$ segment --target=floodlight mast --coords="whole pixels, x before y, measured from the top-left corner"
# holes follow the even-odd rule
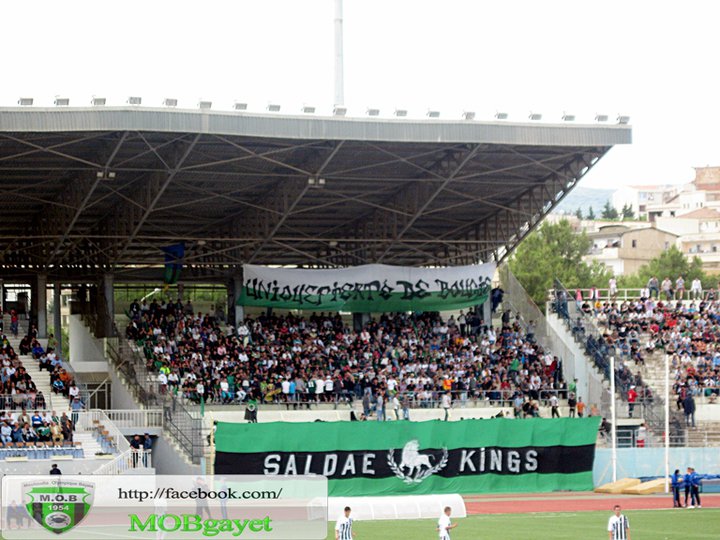
[[[344,105],[344,67],[343,38],[343,0],[335,0],[334,36],[335,40],[335,44],[334,51],[335,55],[334,74],[334,105]]]

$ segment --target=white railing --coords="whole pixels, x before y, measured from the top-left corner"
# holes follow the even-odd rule
[[[77,421],[75,426],[77,430],[88,432],[94,432],[98,425],[102,425],[104,429],[112,439],[114,445],[118,452],[124,453],[131,449],[130,445],[125,437],[107,415],[102,410],[96,409],[77,413]]]
[[[147,427],[162,427],[162,409],[146,409],[142,410],[134,409],[129,410],[109,410],[105,412],[109,418],[117,427],[122,428]]]
[[[131,449],[122,453],[107,463],[98,468],[93,474],[100,475],[116,475],[121,474],[126,471],[135,469],[152,468],[152,450],[137,450]]]
[[[636,300],[640,299],[643,288],[619,288],[613,300],[611,296],[609,288],[598,288],[593,291],[592,289],[581,288],[583,301],[598,300],[602,302],[607,301],[614,301],[618,302]],[[682,295],[673,294],[671,300],[692,300],[705,298],[707,291],[703,290],[702,294],[696,295],[690,288],[691,284],[686,282],[686,289]],[[655,291],[650,291],[653,298],[658,296],[660,300],[667,301],[666,295],[663,290],[659,290],[657,295]],[[576,301],[575,295],[578,289],[574,288],[567,291],[573,296],[568,298],[568,301]],[[555,300],[555,289],[548,290],[548,297],[550,301]],[[673,281],[673,292],[675,286]],[[595,298],[590,297],[596,294]]]

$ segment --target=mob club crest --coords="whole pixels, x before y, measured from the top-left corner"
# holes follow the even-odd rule
[[[95,485],[88,482],[67,481],[59,479],[50,481],[46,480],[31,482],[23,484],[23,495],[26,509],[31,518],[47,530],[57,534],[63,533],[73,528],[81,522],[88,513],[92,505]]]

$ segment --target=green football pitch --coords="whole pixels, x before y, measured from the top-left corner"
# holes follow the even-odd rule
[[[453,521],[459,525],[452,531],[451,540],[608,540],[607,525],[610,512],[582,512],[578,513],[546,513],[475,515]],[[639,510],[625,512],[630,522],[632,540],[720,540],[720,509],[678,509],[674,510]],[[435,520],[403,520],[399,521],[387,521],[355,522],[353,528],[357,540],[413,540],[436,539]],[[334,540],[333,522],[329,528],[328,539]]]

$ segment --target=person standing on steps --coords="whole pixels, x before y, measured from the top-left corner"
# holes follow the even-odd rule
[[[569,395],[567,402],[568,402],[569,412],[569,417],[571,418],[575,418],[576,407],[577,401],[574,393],[572,391]]]

